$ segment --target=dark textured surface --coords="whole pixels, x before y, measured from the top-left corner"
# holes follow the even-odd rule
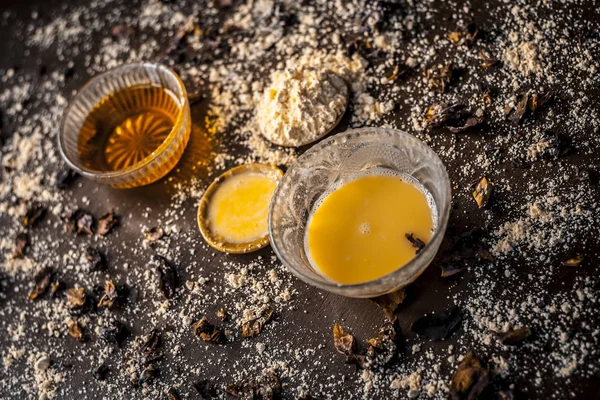
[[[330,373],[336,373],[341,370],[351,377],[342,384],[350,392],[355,390],[358,380],[354,367],[343,364],[342,357],[334,352],[331,337],[331,329],[335,321],[342,321],[358,338],[365,339],[373,336],[383,321],[383,314],[372,301],[344,298],[319,291],[296,280],[293,287],[297,290],[298,305],[295,311],[282,311],[277,318],[282,321],[292,321],[302,334],[288,335],[286,324],[275,323],[266,335],[265,341],[273,343],[290,343],[292,348],[325,346],[321,351],[331,355],[326,371],[313,379],[325,381]],[[106,247],[111,246],[109,258],[127,259],[129,246],[135,245],[139,235],[139,226],[145,223],[142,211],[148,208],[157,209],[167,207],[174,190],[167,182],[168,178],[149,186],[130,190],[118,190],[83,181],[73,192],[73,199],[81,199],[83,194],[94,199],[86,208],[98,216],[115,207],[126,218],[116,234],[109,237]],[[452,297],[469,295],[464,290],[471,278],[470,272],[447,279],[440,278],[439,264],[434,263],[408,290],[408,296],[397,312],[400,324],[409,340],[415,335],[407,329],[416,318],[432,311],[444,311],[452,305]],[[32,9],[38,9],[42,19],[63,6],[60,1],[44,1],[23,0],[18,2],[5,2],[3,8],[7,7],[14,11],[16,16],[9,25],[0,27],[0,66],[36,71],[43,65],[49,70],[65,68],[65,64],[56,60],[52,49],[40,53],[34,49],[26,56],[20,38],[15,36],[22,19],[27,19]],[[466,188],[473,182],[458,182],[453,178],[453,183],[460,184],[460,195],[455,196],[455,211],[452,216],[449,230],[450,234],[484,225],[485,217],[477,208]],[[580,269],[565,269],[551,286],[557,290],[571,287],[575,277],[581,274],[595,275],[597,271],[599,240],[598,236],[582,238],[581,245],[586,247],[588,262]],[[556,174],[560,172],[560,164],[525,175],[508,160],[492,173],[492,178],[507,177],[513,186],[512,193],[525,192],[528,181],[542,179],[544,174]],[[62,361],[76,371],[68,385],[82,393],[72,392],[73,398],[99,398],[85,395],[87,389],[94,389],[94,394],[100,391],[88,372],[90,368],[85,359],[66,356]],[[239,355],[240,343],[235,342],[226,346],[210,348],[210,353],[220,355],[223,364],[208,367],[207,377],[225,384],[228,369]],[[533,387],[531,378],[535,375],[536,353],[523,354],[521,365],[517,365],[511,378],[520,392],[527,392]],[[568,383],[577,398],[588,399],[597,398],[600,383],[598,379],[571,378]],[[191,152],[202,148],[202,132],[196,129],[189,147],[180,165],[169,176],[183,179],[192,174],[189,168],[194,156]],[[224,260],[252,261],[258,254],[235,256],[216,254],[207,262],[201,260],[202,267],[216,271]],[[196,231],[196,206],[191,200],[184,204],[184,217],[178,222],[182,231]],[[86,81],[87,75],[79,65],[79,60],[75,60],[75,75],[66,85],[64,92],[68,99],[71,90],[78,88]],[[441,354],[447,351],[448,344],[457,343],[463,335],[463,326],[459,328],[448,341],[427,343],[427,347]],[[191,339],[182,345],[184,356],[191,363],[202,363],[203,355],[196,351]],[[587,166],[598,162],[596,154],[571,156],[567,162],[577,165]],[[495,199],[496,205],[492,212],[496,218],[503,218],[511,204],[501,197]],[[552,398],[557,383],[550,378],[536,397],[541,399]],[[161,362],[166,375],[178,375],[179,365],[170,361],[168,351],[166,360]],[[458,137],[460,141],[497,134],[494,126],[475,131],[469,138]],[[147,322],[141,319],[128,321],[134,334],[147,332]],[[130,264],[141,267],[152,258],[150,253],[129,259]],[[133,283],[131,297],[144,305],[144,291]],[[203,121],[204,103],[193,107],[192,115],[195,122]],[[461,157],[447,162],[452,177],[462,164]],[[193,257],[199,260],[203,255],[184,253],[180,261],[183,265]],[[207,184],[215,177],[199,171],[194,173]],[[522,265],[518,273],[526,274],[536,270],[534,265]],[[483,25],[490,24],[482,5],[478,17]],[[395,116],[398,121],[406,121],[408,113],[400,108]],[[42,345],[47,338],[41,336],[24,339]],[[257,253],[269,257],[273,252],[268,248]],[[5,336],[0,333],[0,346],[8,346]],[[43,233],[58,234],[47,227],[41,227]],[[75,347],[80,345],[69,340],[63,345]],[[443,26],[447,22],[441,19],[431,22]],[[502,282],[497,286],[498,296],[502,296]],[[211,316],[220,308],[220,304],[214,304]],[[467,145],[465,153],[477,151],[471,146]],[[597,18],[596,12],[587,14],[587,18]],[[347,121],[343,121],[337,132],[345,128]],[[2,134],[10,136],[10,129],[5,129]],[[186,273],[182,271],[181,281],[185,281]],[[517,256],[510,262],[521,263]],[[0,387],[0,397],[7,398]],[[186,384],[185,394],[190,389]],[[588,321],[593,324],[600,321]]]

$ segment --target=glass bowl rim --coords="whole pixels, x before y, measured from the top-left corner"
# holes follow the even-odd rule
[[[270,242],[273,250],[280,261],[296,276],[305,282],[322,289],[337,293],[341,290],[353,291],[367,288],[385,283],[396,275],[420,263],[429,247],[430,249],[434,243],[438,248],[445,234],[449,218],[452,193],[450,179],[445,166],[435,151],[421,140],[414,136],[399,129],[370,127],[365,127],[346,130],[318,143],[297,158],[287,170],[277,186],[270,205],[268,223]],[[409,262],[403,266],[379,278],[361,283],[345,284],[328,281],[325,277],[321,280],[316,280],[293,267],[281,253],[273,234],[273,214],[284,183],[289,178],[289,174],[302,159],[315,154],[326,151],[330,146],[336,146],[338,141],[344,137],[357,135],[366,136],[379,136],[383,133],[391,134],[416,141],[426,153],[436,160],[442,168],[443,178],[447,200],[442,206],[441,211],[437,213],[439,219],[436,231],[425,247]],[[423,272],[424,266],[409,277],[409,283]]]
[[[107,179],[116,178],[129,175],[145,167],[162,154],[169,146],[172,143],[184,122],[187,103],[188,103],[186,88],[178,74],[170,68],[160,63],[140,62],[135,63],[126,63],[110,69],[92,77],[78,90],[63,113],[59,127],[58,140],[59,152],[69,167],[81,175],[89,178],[102,179]],[[63,143],[66,120],[72,108],[78,99],[94,84],[102,79],[118,73],[121,71],[132,67],[151,67],[164,70],[176,79],[178,85],[182,92],[180,99],[182,105],[178,112],[173,126],[168,135],[156,150],[143,159],[132,165],[124,169],[113,171],[99,171],[80,166],[74,161],[69,158],[64,149]]]

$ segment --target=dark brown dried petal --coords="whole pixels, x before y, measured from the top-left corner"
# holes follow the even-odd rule
[[[99,219],[97,233],[100,235],[105,236],[109,234],[112,230],[114,228],[118,225],[119,221],[119,217],[111,211]]]
[[[399,289],[399,290],[380,296],[370,299],[372,300],[381,307],[387,319],[390,321],[394,320],[394,313],[398,307],[404,300],[406,297],[406,293],[405,289]]]
[[[55,298],[58,293],[58,292],[63,286],[62,282],[57,278],[52,282],[52,283],[50,287],[50,298]]]
[[[279,397],[279,394],[281,390],[281,385],[278,378],[274,373],[270,372],[266,372],[255,381],[253,386],[255,398],[260,399],[271,400]]]
[[[486,177],[483,177],[479,182],[476,187],[473,193],[473,196],[479,208],[484,208],[488,203],[492,193],[493,185],[488,181]]]
[[[209,380],[205,380],[203,379],[192,383],[193,388],[197,391],[200,396],[201,400],[206,400],[211,399],[217,397],[217,392],[216,390]]]
[[[401,331],[396,318],[394,320],[383,325],[379,330],[378,337],[367,340],[369,347],[367,352],[365,361],[356,365],[362,368],[369,367],[384,366],[389,364],[396,357],[398,344],[401,335]]]
[[[465,106],[461,104],[451,104],[447,105],[433,104],[427,110],[424,117],[424,122],[425,128],[437,128],[443,126],[449,121],[462,119],[468,114]]]
[[[17,235],[15,239],[15,246],[13,254],[13,258],[20,258],[24,256],[30,243],[29,235],[27,233],[23,232],[18,234]]]
[[[243,322],[241,328],[242,337],[253,337],[257,335],[261,332],[264,325],[269,322],[272,317],[273,313],[272,309],[265,305],[259,309],[254,312],[254,317],[250,319]]]
[[[467,45],[467,46],[471,46],[474,42],[478,35],[479,31],[475,24],[471,23],[466,28],[466,29],[453,32],[449,33],[446,35],[450,42],[457,45],[463,43]]]
[[[168,391],[168,399],[171,400],[181,400],[181,397],[178,392],[174,387],[171,387]]]
[[[213,332],[210,334],[200,334],[200,338],[208,342],[219,344],[226,342],[226,337],[224,331],[218,328],[215,328]]]
[[[439,93],[444,93],[447,89],[448,85],[451,83],[453,75],[453,70],[452,65],[448,64],[449,65],[438,65],[425,71],[425,76],[427,80],[429,87],[433,90]]]
[[[480,60],[481,66],[485,68],[489,68],[499,64],[499,60],[489,55],[486,51],[482,50],[478,53],[478,56]]]
[[[97,368],[94,369],[92,373],[93,377],[97,380],[101,381],[105,380],[108,374],[109,370],[109,369],[106,365],[102,364]]]
[[[151,243],[161,239],[164,235],[164,232],[162,228],[158,227],[153,227],[149,229],[144,229],[143,232],[145,236],[146,241],[150,242]]]
[[[76,224],[76,229],[77,233],[84,233],[88,235],[92,235],[93,233],[92,226],[93,228],[94,221],[93,216],[90,214],[85,214],[81,215],[81,217],[77,219]]]
[[[145,364],[147,364],[161,357],[161,354],[159,350],[161,346],[161,340],[160,333],[157,329],[153,329],[140,348],[139,352]]]
[[[461,40],[463,36],[462,32],[457,31],[455,32],[451,32],[446,35],[449,40],[454,44],[458,44]]]
[[[177,284],[177,276],[175,268],[173,264],[168,260],[164,257],[157,255],[156,254],[155,259],[158,263],[157,271],[159,275],[159,288],[162,294],[165,299],[169,299],[174,296]]]
[[[30,300],[34,300],[45,293],[50,285],[51,280],[53,275],[53,270],[48,267],[41,269],[35,276],[34,279],[35,285],[33,289],[29,292],[28,297]]]
[[[33,204],[27,211],[22,221],[23,225],[27,227],[31,227],[37,224],[44,216],[46,212],[46,208],[38,204]]]
[[[450,126],[449,124],[448,128],[451,132],[455,133],[459,133],[465,131],[470,128],[478,125],[484,122],[485,121],[485,117],[483,115],[479,116],[473,115],[475,116],[468,117],[461,125],[457,126]]]
[[[516,125],[520,123],[527,110],[528,106],[529,97],[529,93],[526,93],[519,96],[520,97],[515,97],[513,101],[518,101],[514,107],[511,105],[507,105],[504,110],[506,117]]]
[[[89,262],[89,266],[91,271],[102,271],[106,270],[106,259],[103,253],[97,249],[92,247],[88,247],[86,251],[86,257]]]
[[[213,325],[207,320],[206,316],[203,316],[201,319],[192,324],[192,330],[195,335],[199,337],[205,341],[219,344],[225,342],[226,338],[224,333],[222,329],[217,328]]]
[[[461,273],[467,269],[467,267],[463,265],[464,266],[459,266],[455,264],[447,264],[441,266],[441,277],[444,278],[450,277],[458,274]]]
[[[457,368],[452,377],[450,387],[450,397],[454,400],[463,400],[461,399],[475,400],[483,392],[490,382],[489,371],[487,367],[473,352],[469,352],[464,357]]]
[[[543,152],[544,158],[549,159],[555,159],[566,155],[570,153],[572,149],[571,143],[571,139],[564,135],[550,132],[545,132],[542,136],[540,142],[545,143],[545,148]]]
[[[79,174],[66,166],[57,172],[56,179],[56,187],[62,190],[68,188],[72,183],[79,175]]]
[[[228,316],[228,314],[224,308],[221,308],[217,313],[217,317],[223,322],[227,320]]]
[[[337,351],[348,356],[354,354],[355,340],[354,336],[344,331],[342,327],[339,323],[335,323],[333,329],[333,333],[334,345]]]
[[[531,329],[527,327],[523,327],[525,328],[512,329],[505,332],[494,332],[495,337],[504,345],[516,345],[520,343],[526,339],[531,336]]]
[[[128,329],[119,321],[113,321],[108,323],[100,328],[100,335],[106,342],[117,344],[119,347],[127,337],[129,333]]]
[[[252,398],[253,394],[252,395],[252,390],[249,385],[243,382],[231,384],[226,385],[224,389],[226,393],[234,397]]]
[[[392,73],[387,79],[389,82],[393,82],[400,78],[404,76],[410,71],[410,67],[406,65],[402,64],[403,65],[396,65]]]
[[[84,290],[81,286],[80,288],[71,288],[66,291],[67,302],[71,308],[82,307],[86,304],[86,295]]]
[[[69,229],[73,232],[78,233],[83,233],[88,235],[92,235],[93,233],[94,218],[91,214],[84,210],[78,209],[69,216],[67,220],[67,225]]]
[[[157,375],[157,371],[152,363],[162,357],[162,353],[160,352],[161,342],[160,331],[154,329],[143,339],[143,343],[140,346],[136,348],[134,354],[126,356],[126,360],[134,360],[135,370],[130,376],[130,381],[134,387],[139,387],[153,379]]]
[[[413,233],[409,233],[405,234],[406,238],[416,250],[416,254],[418,254],[425,248],[426,244],[420,239],[413,236]]]
[[[491,104],[492,100],[491,94],[489,92],[486,92],[482,93],[482,102],[485,104]]]
[[[226,385],[225,392],[235,397],[247,399],[257,399],[272,400],[280,397],[281,385],[277,375],[270,371],[266,371],[260,376],[249,382],[242,382]]]
[[[201,319],[193,323],[191,327],[193,332],[196,336],[198,336],[203,333],[210,333],[214,330],[214,326],[208,322],[208,320],[205,315]]]
[[[553,93],[551,92],[547,92],[543,93],[535,93],[530,97],[528,105],[529,109],[534,113],[543,106],[547,103],[551,101],[553,98]]]
[[[119,303],[119,296],[115,286],[112,281],[107,280],[105,283],[104,294],[100,299],[97,306],[100,307],[105,307],[110,308]]]
[[[135,379],[133,383],[135,387],[137,387],[141,386],[145,383],[151,382],[154,378],[156,376],[157,376],[158,371],[155,369],[153,364],[149,364],[144,367],[142,371],[140,371],[139,376]]]
[[[430,314],[419,318],[412,323],[411,328],[412,331],[418,334],[433,340],[440,340],[447,339],[459,325],[462,319],[462,315],[458,307],[454,307],[451,311],[444,312],[437,314]]]
[[[66,322],[68,327],[68,332],[70,336],[74,338],[80,342],[85,342],[85,338],[83,335],[82,329],[78,322],[72,319],[68,319]]]
[[[585,258],[585,256],[583,255],[577,255],[573,257],[563,261],[562,264],[562,265],[567,266],[576,267],[580,265],[583,261]]]

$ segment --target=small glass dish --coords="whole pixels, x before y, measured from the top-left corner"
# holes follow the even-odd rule
[[[68,106],[63,116],[58,137],[59,151],[69,167],[85,177],[117,188],[128,188],[146,185],[156,181],[166,175],[178,162],[189,140],[191,129],[190,109],[184,84],[176,73],[163,65],[148,63],[134,63],[120,66],[92,78],[87,84],[83,86]],[[91,111],[104,99],[113,94],[130,87],[162,87],[174,95],[178,108],[172,129],[158,148],[136,163],[125,168],[116,170],[98,170],[87,167],[81,159],[79,149],[79,136],[83,125]]]
[[[411,283],[426,269],[436,255],[445,233],[451,208],[451,185],[445,166],[433,150],[415,137],[399,130],[379,128],[361,128],[340,133],[317,144],[297,159],[287,171],[276,189],[269,211],[269,231],[273,250],[284,265],[297,277],[309,284],[334,293],[350,297],[365,298],[374,297],[394,291]],[[358,284],[341,284],[331,281],[313,268],[305,251],[305,231],[309,216],[317,200],[336,183],[371,168],[385,168],[414,177],[430,192],[437,208],[436,230],[426,247],[406,265],[378,279]]]
[[[252,164],[246,164],[235,167],[222,174],[213,181],[206,190],[200,201],[197,214],[197,218],[198,226],[202,236],[210,246],[219,251],[230,254],[243,254],[253,252],[261,249],[265,247],[269,244],[269,235],[267,230],[263,236],[246,242],[229,242],[215,232],[211,228],[209,213],[210,204],[215,194],[221,185],[230,178],[248,173],[259,174],[272,179],[275,183],[279,182],[283,174],[282,170],[275,166],[254,163]]]

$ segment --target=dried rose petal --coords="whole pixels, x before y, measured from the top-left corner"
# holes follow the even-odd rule
[[[41,269],[34,277],[35,284],[34,288],[29,292],[28,297],[30,300],[34,300],[45,293],[50,285],[51,280],[53,275],[53,270],[48,267]]]
[[[118,225],[120,218],[111,211],[103,216],[98,221],[98,226],[97,233],[100,235],[105,236],[109,234],[117,225]]]
[[[30,243],[29,235],[27,233],[23,232],[18,234],[17,235],[15,239],[15,246],[13,254],[13,258],[20,258],[24,256]]]
[[[143,230],[144,235],[147,242],[151,243],[161,239],[164,235],[164,232],[162,228],[158,227],[151,227],[153,228]]]
[[[269,307],[265,305],[259,309],[254,312],[254,317],[250,319],[243,322],[241,328],[241,332],[243,337],[253,337],[257,335],[261,332],[264,325],[271,320],[273,314],[273,310]]]
[[[488,203],[492,193],[493,185],[488,181],[486,177],[483,177],[477,185],[473,193],[473,196],[479,208],[484,208]]]
[[[390,321],[394,320],[394,313],[398,307],[404,300],[406,297],[406,293],[405,289],[399,289],[399,290],[380,296],[370,299],[372,300],[381,307],[387,319]]]
[[[585,258],[585,256],[580,254],[566,260],[562,262],[562,265],[567,266],[576,267],[580,265],[583,261]]]
[[[68,319],[66,322],[68,327],[68,332],[70,336],[74,338],[80,342],[85,342],[86,338],[83,335],[82,329],[78,322],[72,319]]]
[[[219,344],[225,342],[226,340],[224,332],[220,329],[209,323],[205,315],[201,319],[192,324],[192,330],[195,335],[199,337],[205,341]]]
[[[105,283],[105,287],[103,296],[100,299],[97,306],[100,307],[105,307],[110,308],[114,306],[114,305],[118,303],[119,296],[115,287],[112,281],[107,280]]]
[[[515,329],[511,329],[505,332],[494,332],[495,337],[504,345],[515,345],[520,343],[526,339],[531,336],[532,332],[530,328],[525,327],[523,328]]]
[[[476,399],[485,389],[489,385],[490,381],[489,371],[487,367],[472,351],[466,354],[454,373],[451,380],[450,389],[450,398],[454,400],[469,399]]]
[[[348,356],[354,353],[355,341],[354,336],[344,331],[342,327],[339,323],[335,323],[333,329],[334,345],[337,351]]]
[[[67,301],[71,308],[82,307],[86,304],[86,295],[84,290],[81,286],[80,288],[72,288],[67,290],[66,293]]]
[[[23,218],[22,222],[24,226],[29,227],[36,225],[44,216],[46,212],[46,208],[38,204],[34,204],[28,210]]]
[[[164,298],[168,299],[172,298],[175,293],[177,282],[177,276],[176,271],[174,265],[170,261],[165,258],[161,256],[156,255],[155,258],[159,264],[157,268],[157,271],[159,275],[159,288]]]

